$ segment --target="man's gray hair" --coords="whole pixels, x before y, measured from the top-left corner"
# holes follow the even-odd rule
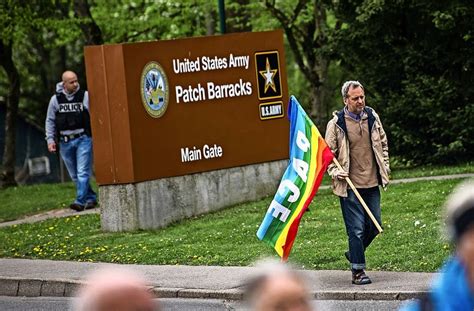
[[[358,81],[345,81],[341,89],[342,96],[344,100],[347,97],[348,93],[351,88],[360,87],[363,89],[364,89],[363,85]]]

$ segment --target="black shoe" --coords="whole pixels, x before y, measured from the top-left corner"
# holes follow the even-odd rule
[[[365,274],[364,270],[357,270],[357,272],[355,271],[352,272],[352,284],[359,285],[363,285],[370,284],[372,283],[369,277]]]
[[[85,208],[86,210],[95,208],[97,205],[97,201],[89,201],[91,202],[86,202]]]
[[[350,252],[348,251],[347,250],[344,254],[346,259],[350,262],[348,263],[351,263],[350,256]]]
[[[72,203],[69,207],[73,210],[79,212],[84,211],[85,207],[81,205],[76,203]]]

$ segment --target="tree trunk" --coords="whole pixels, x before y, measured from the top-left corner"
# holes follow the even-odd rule
[[[90,11],[90,6],[87,0],[74,0],[74,12],[76,16],[86,21],[80,23],[80,27],[84,36],[86,41],[85,44],[88,45],[100,45],[104,43],[104,42],[101,30],[93,18]],[[84,64],[85,60],[82,56],[80,66],[75,71],[79,77],[85,77]],[[85,90],[87,88],[86,81],[84,80],[83,86],[85,86]]]
[[[85,36],[87,45],[100,45],[104,43],[103,38],[101,30],[92,17],[90,11],[90,7],[87,0],[74,0],[74,11],[77,17],[83,18],[87,20],[86,22],[80,24],[80,28]]]
[[[324,124],[325,117],[324,117],[321,89],[324,87],[321,85],[317,86],[317,87],[312,85],[311,88],[310,92],[311,98],[311,108],[310,115],[315,124],[318,128],[319,129],[324,127],[323,122]]]
[[[215,31],[216,21],[215,12],[212,10],[208,10],[206,13],[206,35],[210,36],[215,35]]]
[[[0,40],[0,63],[6,72],[9,83],[9,89],[6,100],[5,134],[5,144],[3,156],[3,164],[2,171],[0,174],[0,187],[4,188],[17,185],[15,178],[15,173],[16,151],[15,145],[16,137],[16,122],[17,118],[20,93],[20,83],[19,74],[13,61],[12,48],[11,43],[6,43],[2,40]]]
[[[319,78],[318,84],[312,87],[312,96],[311,117],[314,118],[317,123],[318,129],[324,128],[327,121],[329,117],[328,106],[328,72],[330,60],[324,57],[318,55],[316,58],[316,65],[313,69]]]

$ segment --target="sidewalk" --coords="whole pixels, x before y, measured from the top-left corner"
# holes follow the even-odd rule
[[[90,272],[108,266],[119,266],[126,267],[142,275],[153,288],[158,297],[167,298],[208,298],[232,300],[238,300],[242,299],[244,285],[255,272],[255,268],[251,267],[184,266],[123,265],[102,263],[86,263],[62,261],[18,259],[0,259],[0,296],[25,296],[29,297],[74,296],[80,284],[84,282],[85,276]],[[418,297],[425,292],[435,274],[430,273],[389,272],[367,271],[373,282],[369,285],[361,286],[352,285],[350,271],[326,271],[300,270],[307,283],[314,298],[318,300],[404,300]]]

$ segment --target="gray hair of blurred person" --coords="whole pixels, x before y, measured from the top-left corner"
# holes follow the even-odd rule
[[[472,179],[463,182],[457,186],[453,192],[449,197],[445,205],[444,214],[446,227],[445,228],[448,237],[451,242],[457,243],[462,235],[469,229],[474,227],[474,180]]]
[[[158,304],[153,301],[154,296],[150,291],[143,279],[133,271],[122,268],[110,268],[109,267],[92,272],[86,279],[86,283],[79,289],[78,299],[73,303],[73,311],[86,311],[125,310],[130,311],[134,310],[151,311],[155,311],[159,310]]]
[[[344,82],[344,83],[341,89],[341,92],[343,99],[347,98],[348,94],[348,93],[351,88],[360,87],[364,90],[364,88],[362,84],[358,81],[351,81],[353,80],[349,81]]]
[[[278,278],[288,278],[288,280],[292,280],[299,284],[302,290],[301,293],[301,299],[295,302],[293,303],[300,304],[307,305],[310,310],[310,297],[304,278],[294,270],[290,265],[269,259],[259,261],[255,265],[257,271],[247,284],[245,288],[244,298],[251,310],[262,310],[259,306],[263,295],[268,289],[269,284],[271,284]],[[278,310],[287,310],[279,306]]]

